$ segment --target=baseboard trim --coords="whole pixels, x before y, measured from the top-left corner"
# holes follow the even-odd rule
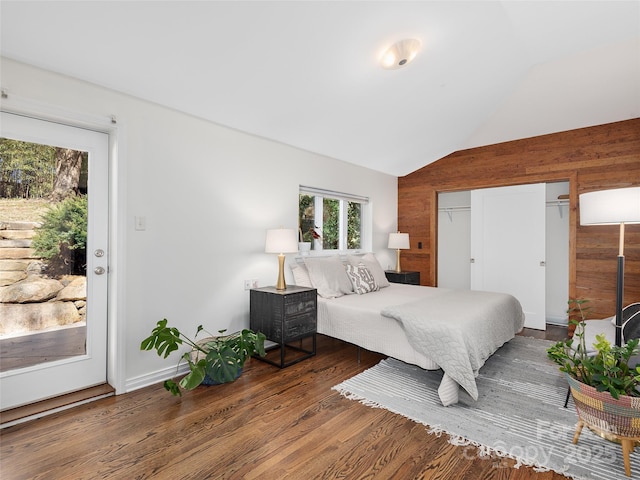
[[[132,378],[127,380],[125,384],[125,392],[129,392],[143,388],[152,385],[163,382],[174,377],[184,375],[189,372],[188,364],[184,363],[176,370],[176,366],[167,367],[160,370]]]
[[[546,317],[546,323],[548,324],[562,326],[567,326],[568,324],[568,320],[566,316],[555,316],[551,315]]]

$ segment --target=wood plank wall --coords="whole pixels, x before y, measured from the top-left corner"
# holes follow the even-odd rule
[[[578,195],[590,191],[640,185],[640,118],[630,120],[459,151],[398,179],[398,230],[410,233],[411,250],[402,252],[403,269],[420,271],[422,285],[437,285],[437,193],[540,182],[570,181],[569,297],[591,299],[591,318],[614,315],[619,226],[579,226]],[[625,237],[625,305],[640,300],[640,225],[627,225]],[[423,249],[417,248],[420,241]]]

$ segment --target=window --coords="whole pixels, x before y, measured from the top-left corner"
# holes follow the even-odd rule
[[[311,243],[311,249],[316,251],[327,250],[343,251],[348,250],[357,250],[365,247],[363,231],[365,211],[368,204],[368,198],[309,187],[300,186],[299,199],[299,225],[302,241]]]

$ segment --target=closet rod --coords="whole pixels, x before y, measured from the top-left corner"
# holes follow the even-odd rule
[[[556,206],[558,207],[559,214],[561,219],[563,218],[563,214],[562,207],[565,206],[569,206],[570,204],[569,200],[561,199],[558,200],[549,201],[545,202],[547,207],[551,207]]]
[[[468,206],[453,206],[449,207],[439,207],[438,210],[440,212],[446,212],[449,218],[450,222],[453,222],[453,215],[452,215],[454,211],[470,211],[472,207]]]
[[[454,206],[450,207],[440,207],[439,206],[438,211],[458,211],[469,210],[472,208],[469,206]]]

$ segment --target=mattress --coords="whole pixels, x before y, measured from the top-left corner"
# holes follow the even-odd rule
[[[399,321],[392,318],[383,316],[380,312],[386,307],[415,301],[434,296],[437,292],[437,288],[392,283],[388,287],[362,295],[353,294],[331,299],[318,297],[318,322],[317,331],[322,334],[348,342],[371,351],[377,352],[432,371],[440,367],[422,353],[416,351],[410,344],[403,328]]]

